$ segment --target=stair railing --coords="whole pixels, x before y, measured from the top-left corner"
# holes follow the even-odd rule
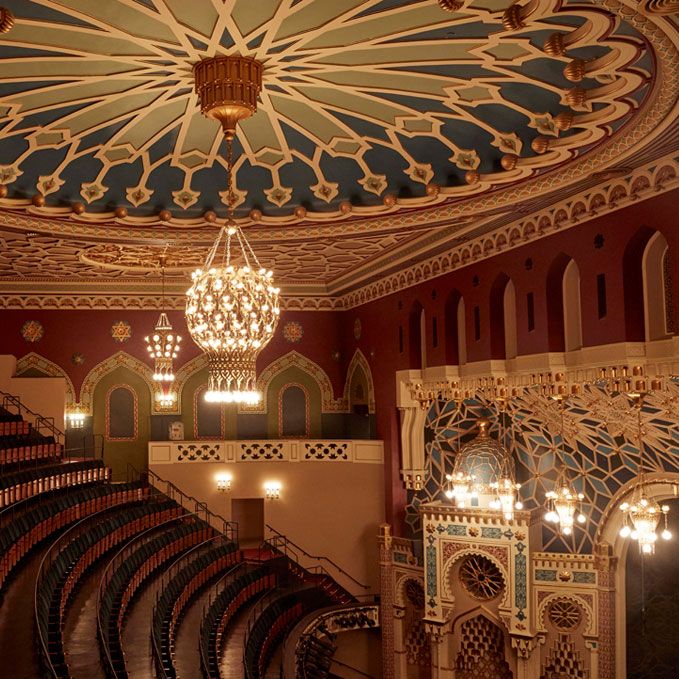
[[[17,415],[23,416],[24,414],[28,415],[27,419],[32,421],[34,428],[40,433],[44,430],[48,431],[54,438],[56,443],[63,443],[64,437],[64,433],[56,427],[53,417],[45,417],[31,410],[21,402],[20,398],[0,390],[0,396],[2,400],[2,407],[9,412],[14,409]]]
[[[276,551],[292,558],[299,564],[299,554],[304,555],[308,559],[319,562],[323,562],[329,566],[332,570],[340,574],[348,579],[364,592],[358,596],[368,596],[371,589],[370,585],[362,583],[331,559],[323,555],[312,555],[291,540],[285,535],[281,533],[268,524],[266,524],[266,528],[273,534],[265,539],[265,543],[268,544]],[[324,573],[336,580],[324,567],[322,569]],[[307,566],[305,570],[310,570]]]
[[[209,509],[206,503],[185,493],[173,483],[161,477],[150,469],[140,471],[128,462],[127,467],[127,477],[128,483],[132,478],[139,479],[145,479],[147,483],[174,500],[192,514],[203,515],[205,522],[213,527],[230,541],[238,544],[239,539],[237,522],[229,521]],[[164,483],[164,488],[159,486]]]

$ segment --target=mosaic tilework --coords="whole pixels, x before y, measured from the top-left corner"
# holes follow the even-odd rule
[[[495,408],[480,397],[465,400],[458,413],[455,402],[434,402],[428,412],[425,427],[425,444],[427,455],[427,476],[422,491],[409,493],[406,521],[413,537],[419,537],[418,508],[422,502],[446,499],[443,490],[446,475],[452,472],[456,449],[475,436],[475,421],[482,415],[491,419],[491,435],[497,438],[504,432],[504,446],[510,445],[516,464],[517,479],[521,484],[520,496],[527,510],[544,506],[546,492],[552,488],[561,462],[567,467],[577,491],[586,494],[581,509],[587,520],[569,537],[560,536],[553,526],[543,524],[543,551],[574,553],[591,553],[597,526],[608,504],[618,489],[632,479],[638,471],[639,459],[636,417],[626,396],[610,396],[595,385],[581,395],[568,400],[564,418],[564,442],[561,446],[559,406],[530,392],[510,402],[502,429]],[[679,383],[671,380],[664,391],[649,394],[642,409],[642,430],[644,438],[644,470],[679,473]]]

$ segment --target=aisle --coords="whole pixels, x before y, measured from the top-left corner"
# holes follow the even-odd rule
[[[3,590],[4,595],[0,609],[0,656],[3,668],[7,669],[12,679],[35,679],[40,676],[40,668],[34,638],[34,599],[35,579],[41,560],[51,545],[49,539],[44,545],[35,549],[27,559],[23,559]]]
[[[106,679],[106,675],[100,661],[99,646],[97,635],[96,604],[100,579],[109,560],[103,559],[87,572],[67,611],[65,624],[63,630],[64,648],[72,679]]]
[[[175,647],[175,667],[178,679],[201,679],[202,675],[200,665],[199,637],[203,608],[207,601],[208,596],[214,588],[209,587],[203,589],[190,603],[180,623],[176,636]]]
[[[219,666],[222,679],[242,679],[244,675],[243,668],[243,658],[244,636],[248,619],[251,612],[258,600],[257,599],[244,607],[234,618],[228,628],[222,640],[222,645],[220,655],[220,662]]]
[[[129,679],[154,679],[155,675],[151,639],[152,614],[156,596],[163,575],[162,568],[156,576],[152,577],[134,599],[129,609],[122,636],[122,647],[126,660],[126,665]]]

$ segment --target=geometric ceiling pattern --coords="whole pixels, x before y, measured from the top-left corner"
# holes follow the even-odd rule
[[[586,521],[576,525],[571,536],[561,536],[553,523],[542,522],[543,551],[579,553],[592,553],[598,526],[617,491],[636,476],[639,463],[639,444],[636,414],[628,397],[619,394],[611,396],[594,385],[579,396],[571,397],[566,401],[563,444],[561,437],[561,419],[558,404],[528,390],[519,397],[510,400],[503,427],[498,419],[496,406],[479,398],[466,399],[458,412],[455,401],[433,403],[428,412],[425,427],[427,473],[424,490],[410,493],[406,520],[413,532],[420,530],[417,509],[420,503],[436,500],[448,501],[444,496],[445,475],[451,473],[459,446],[476,436],[476,421],[482,416],[491,418],[491,434],[509,448],[516,462],[516,476],[521,485],[519,495],[527,510],[545,507],[545,493],[552,489],[560,468],[565,468],[577,491],[585,496],[579,507]],[[645,472],[679,472],[679,382],[668,379],[665,391],[651,392],[645,400],[642,411]]]
[[[194,268],[226,214],[226,155],[220,126],[200,114],[191,67],[202,59],[221,54],[244,54],[263,62],[263,84],[257,112],[239,125],[235,146],[236,216],[282,283],[300,286],[326,284],[426,234],[428,222],[437,220],[453,231],[518,208],[520,202],[561,190],[623,161],[652,140],[667,134],[673,122],[668,116],[679,96],[676,24],[660,15],[630,14],[625,3],[535,1],[523,6],[503,0],[226,0],[2,0],[14,16],[14,26],[0,37],[0,229],[17,254],[0,264],[0,280],[30,278],[30,264],[49,242],[56,248],[50,278],[72,270],[82,279],[144,275],[144,268],[169,243],[181,271]],[[30,243],[11,236],[38,233]]]

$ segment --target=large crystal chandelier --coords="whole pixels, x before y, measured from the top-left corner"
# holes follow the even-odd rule
[[[584,498],[584,494],[577,493],[572,482],[569,477],[566,466],[562,464],[553,488],[546,493],[547,503],[547,511],[545,515],[546,520],[557,524],[560,532],[567,536],[572,534],[575,522],[583,523],[586,518],[578,509],[580,503]],[[564,422],[565,396],[558,396],[553,398],[558,401],[560,406],[560,438],[562,450],[564,445]]]
[[[165,266],[167,257],[165,253],[159,257],[161,267],[162,285],[161,312],[152,334],[144,338],[150,358],[154,359],[154,370],[153,379],[160,382],[170,382],[174,380],[173,361],[177,355],[182,337],[174,332],[173,328],[163,308],[165,300]]]
[[[624,538],[630,537],[638,542],[640,553],[650,555],[654,553],[657,539],[657,529],[662,518],[664,522],[664,529],[661,534],[663,539],[668,540],[672,537],[667,524],[667,517],[669,510],[669,506],[660,504],[653,498],[648,497],[645,491],[645,487],[647,483],[644,471],[643,455],[644,451],[641,421],[641,410],[644,393],[633,394],[637,414],[638,435],[639,443],[639,464],[638,473],[631,500],[620,505],[620,509],[623,513],[623,526],[619,534]]]
[[[187,292],[186,319],[189,331],[195,343],[207,353],[209,364],[209,376],[206,397],[207,401],[256,403],[261,396],[256,391],[256,357],[273,336],[279,316],[279,289],[273,286],[272,272],[263,269],[233,215],[234,206],[232,144],[238,121],[248,117],[254,111],[261,86],[262,65],[249,57],[233,56],[220,56],[203,60],[194,66],[197,93],[200,98],[202,113],[221,123],[227,143],[228,199],[228,222],[222,226],[202,268],[192,273],[193,284]],[[232,262],[231,247],[238,244],[243,262]]]

